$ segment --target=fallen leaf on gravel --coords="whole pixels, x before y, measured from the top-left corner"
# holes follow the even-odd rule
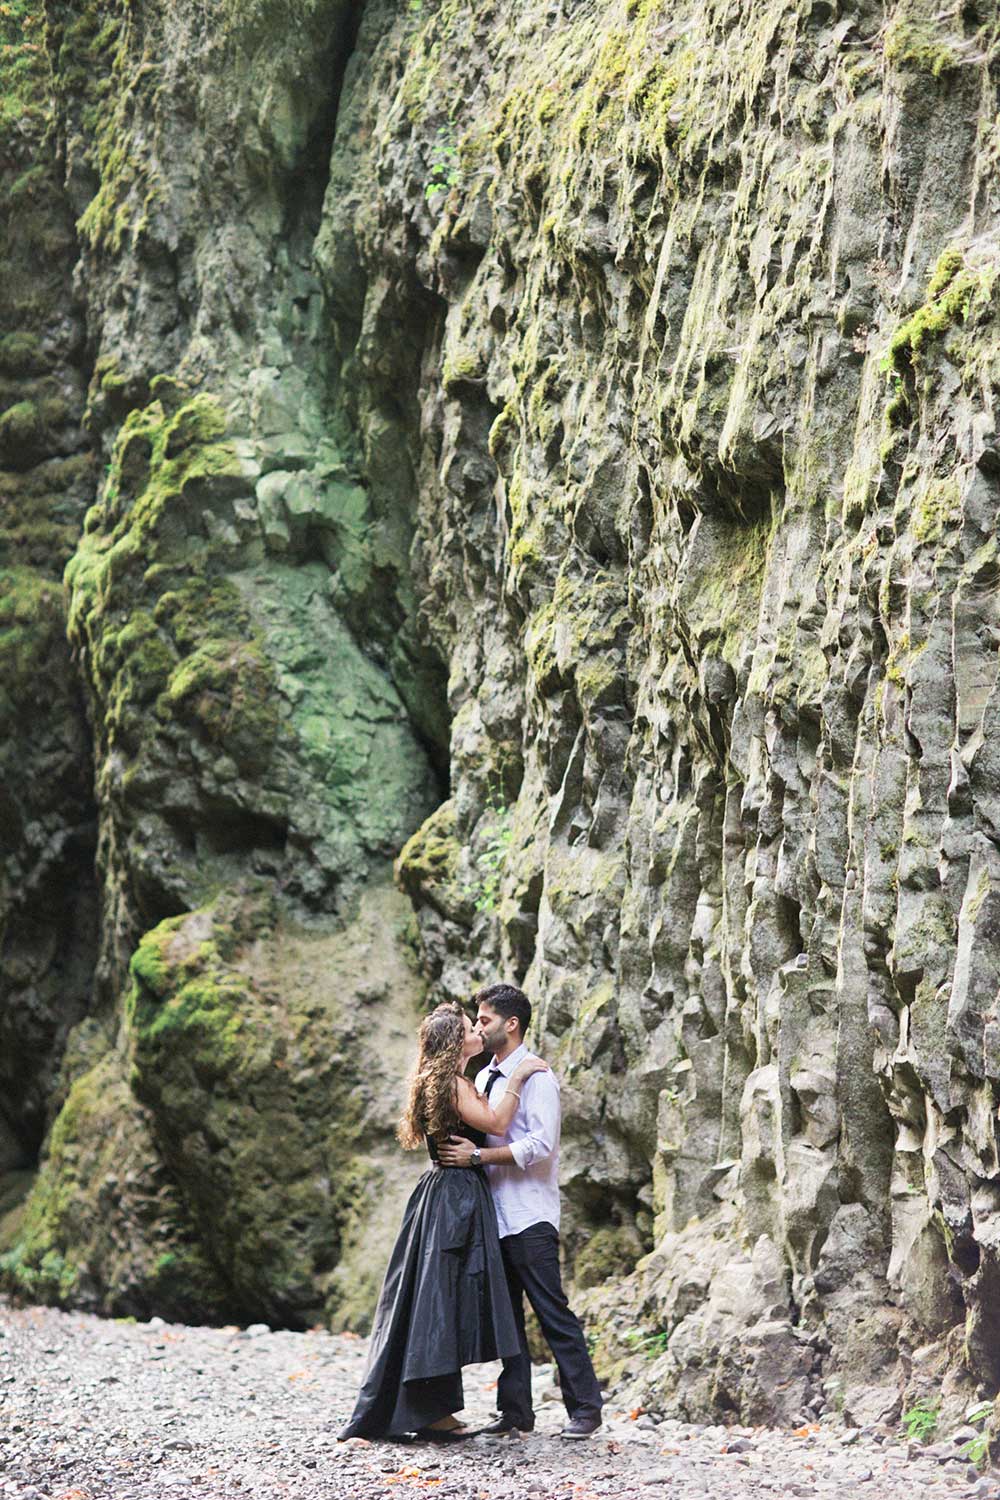
[[[813,1433],[819,1432],[821,1429],[819,1424],[806,1424],[794,1430],[792,1435],[798,1437],[804,1437]]]
[[[636,1421],[640,1416],[645,1414],[644,1408],[638,1407],[628,1413],[629,1420]]]
[[[71,1489],[63,1492],[55,1498],[57,1500],[90,1500],[89,1493],[81,1489]]]
[[[421,1488],[425,1488],[440,1485],[443,1480],[439,1477],[424,1477],[419,1468],[405,1467],[394,1473],[382,1475],[382,1481],[386,1484],[393,1484],[406,1483]]]

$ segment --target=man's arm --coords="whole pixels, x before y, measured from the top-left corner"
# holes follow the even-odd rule
[[[471,1165],[471,1159],[475,1148],[473,1143],[465,1137],[450,1137],[448,1142],[438,1146],[438,1156],[442,1166],[453,1167],[467,1167]],[[484,1165],[510,1164],[516,1159],[510,1147],[502,1146],[491,1148],[485,1147],[480,1149],[480,1162]]]
[[[511,1143],[510,1149],[513,1162],[523,1170],[535,1162],[543,1160],[554,1152],[558,1146],[560,1130],[560,1102],[559,1089],[553,1073],[534,1074],[535,1085],[526,1091],[522,1101],[527,1129],[525,1135]]]

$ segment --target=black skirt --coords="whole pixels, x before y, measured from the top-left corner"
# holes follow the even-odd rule
[[[408,1202],[380,1294],[361,1388],[352,1417],[339,1437],[399,1435],[418,1430],[463,1407],[462,1366],[518,1355],[518,1336],[503,1266],[494,1208],[482,1169],[433,1167],[421,1177]]]

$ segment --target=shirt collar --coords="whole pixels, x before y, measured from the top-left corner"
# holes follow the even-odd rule
[[[499,1064],[495,1059],[491,1062],[490,1067],[498,1070],[507,1078],[528,1053],[526,1046],[523,1042]]]

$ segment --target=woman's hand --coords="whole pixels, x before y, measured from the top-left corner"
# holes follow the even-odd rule
[[[519,1064],[510,1075],[502,1098],[493,1106],[484,1095],[478,1095],[472,1083],[463,1077],[459,1077],[456,1082],[456,1105],[462,1120],[477,1129],[493,1135],[503,1136],[510,1126],[517,1109],[524,1080],[535,1073],[549,1071],[548,1065],[538,1057],[529,1057]]]
[[[550,1071],[549,1066],[545,1061],[538,1057],[533,1056],[523,1060],[515,1069],[511,1076],[511,1082],[519,1083],[536,1073]]]

